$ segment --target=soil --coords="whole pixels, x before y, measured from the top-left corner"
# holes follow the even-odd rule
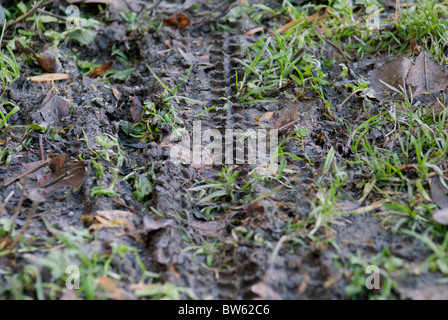
[[[368,261],[386,249],[409,266],[408,272],[402,270],[392,276],[398,285],[391,291],[395,299],[448,298],[448,285],[437,282],[443,276],[435,272],[418,274],[413,268],[424,262],[432,252],[415,238],[395,233],[379,210],[356,214],[344,214],[331,217],[331,228],[321,227],[311,236],[287,231],[296,223],[306,224],[318,191],[316,184],[328,152],[333,146],[338,161],[350,160],[352,156],[347,128],[343,123],[361,124],[365,120],[360,99],[353,97],[336,110],[337,120],[329,118],[324,103],[311,89],[300,96],[294,86],[269,97],[277,101],[243,105],[238,103],[240,95],[235,84],[236,73],[241,78],[245,70],[237,59],[246,60],[246,46],[258,42],[260,34],[244,35],[258,26],[246,16],[230,24],[228,32],[219,28],[216,21],[239,3],[239,1],[198,1],[196,10],[187,10],[183,1],[162,1],[150,13],[156,23],[153,28],[136,26],[129,30],[129,24],[117,15],[108,20],[95,4],[82,7],[103,23],[92,44],[84,46],[74,41],[61,42],[59,46],[60,73],[70,74],[70,79],[52,83],[28,81],[27,76],[42,73],[41,67],[32,62],[20,66],[20,76],[7,91],[4,98],[21,108],[9,119],[10,125],[18,126],[0,140],[7,141],[12,153],[9,167],[0,167],[0,183],[4,183],[29,170],[30,165],[65,153],[71,165],[84,158],[81,186],[74,189],[71,181],[38,196],[33,195],[39,179],[50,172],[47,166],[0,190],[0,204],[12,193],[0,218],[12,218],[16,209],[20,210],[14,229],[22,228],[35,199],[40,201],[26,231],[32,245],[39,248],[29,253],[20,251],[0,257],[0,269],[19,274],[27,264],[35,264],[35,258],[47,256],[49,251],[40,241],[52,235],[50,228],[66,232],[70,227],[95,233],[95,241],[88,245],[107,252],[113,242],[138,248],[139,256],[148,271],[161,274],[154,282],[169,282],[178,287],[189,288],[198,299],[347,299],[346,287],[353,281],[352,257],[357,255]],[[269,128],[281,128],[280,139],[294,130],[287,124],[295,120],[310,131],[303,144],[287,139],[285,150],[300,157],[309,157],[310,162],[289,159],[287,169],[297,172],[288,176],[286,186],[257,201],[241,205],[229,199],[218,201],[211,220],[201,211],[204,207],[189,188],[196,186],[198,181],[216,181],[224,165],[175,164],[170,156],[172,127],[162,124],[156,138],[146,142],[128,135],[123,131],[123,120],[133,124],[136,97],[142,104],[150,100],[163,109],[162,97],[164,89],[147,66],[170,88],[176,87],[185,76],[192,64],[191,72],[180,87],[178,94],[204,103],[189,102],[184,99],[170,100],[187,132],[192,132],[194,121],[201,121],[202,129],[261,129],[259,118],[271,111],[274,116],[263,124]],[[117,138],[124,158],[114,189],[116,195],[92,197],[91,190],[99,185],[93,150],[100,150],[96,138],[104,133]],[[102,81],[101,77],[89,78],[76,64],[75,53],[78,59],[99,64],[112,60],[114,70],[124,70],[131,65],[136,69],[126,81]],[[113,271],[123,275],[119,284],[123,298],[136,299],[131,285],[140,282],[142,272],[134,255],[129,254],[119,263],[113,263]],[[89,229],[98,213],[112,210],[132,212],[131,219],[134,230],[102,227],[95,232]],[[141,176],[151,168],[155,179],[152,192],[142,200],[135,198],[133,179],[122,179],[128,175]],[[334,106],[339,106],[351,93],[347,88],[327,86],[325,95]],[[158,26],[162,19],[184,11],[190,20],[189,26],[180,29],[169,25]],[[250,180],[254,164],[235,165],[231,168],[239,173],[235,184],[241,188]],[[258,182],[250,197],[254,200],[279,186],[279,182],[266,180]],[[314,54],[345,61],[334,47],[327,46]],[[58,129],[58,138],[48,132],[25,129],[32,124],[47,125]],[[264,16],[262,25],[267,29],[287,23],[277,17]],[[130,59],[124,67],[111,48],[120,49]],[[326,70],[331,82],[342,70],[336,62],[334,69]],[[109,185],[114,179],[113,170],[105,170],[103,181]],[[60,12],[63,1],[47,6],[48,11]],[[35,47],[41,53],[51,41],[42,36],[42,43]],[[345,191],[359,198],[362,192],[353,185]],[[209,245],[211,252],[202,254],[191,247]],[[282,1],[265,1],[271,8],[279,8]],[[40,266],[44,281],[50,281],[50,273]],[[61,30],[61,24],[50,23],[45,28]],[[236,193],[237,201],[248,195],[239,189]],[[101,158],[95,161],[107,168],[111,164]],[[356,298],[368,298],[369,292],[364,290]],[[357,75],[365,71],[360,67],[351,70]],[[64,100],[69,102],[69,112],[64,112]],[[314,223],[305,226],[308,233],[312,232]],[[339,205],[351,207],[353,203],[348,200]],[[0,286],[7,280],[0,273]],[[23,204],[19,204],[22,192],[25,188]],[[49,96],[59,97],[47,104]],[[218,12],[218,17],[203,13]],[[118,98],[111,88],[121,93]],[[26,293],[35,298],[34,291]],[[206,108],[215,108],[201,114]]]

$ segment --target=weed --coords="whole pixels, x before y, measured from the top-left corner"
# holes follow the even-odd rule
[[[123,180],[127,180],[132,179],[134,180],[133,186],[135,190],[133,194],[138,200],[142,201],[148,198],[148,196],[152,193],[156,180],[156,176],[154,170],[154,164],[152,164],[150,169],[142,174],[137,175],[138,169],[134,169],[130,174],[123,178]]]
[[[111,197],[115,196],[114,187],[118,180],[120,169],[123,165],[124,161],[124,152],[121,148],[117,138],[105,133],[96,138],[96,142],[99,144],[100,148],[94,149],[89,148],[96,157],[97,160],[107,161],[108,166],[104,166],[99,162],[92,159],[92,164],[96,172],[96,178],[101,185],[91,188],[91,197],[97,197],[101,195],[105,195]],[[105,169],[112,173],[113,179],[109,186],[105,186]],[[89,145],[87,137],[84,132],[84,139],[87,145]]]
[[[62,293],[67,282],[71,281],[68,277],[71,273],[67,271],[69,266],[75,266],[79,272],[79,290],[74,290],[78,297],[89,299],[100,299],[106,296],[102,289],[98,284],[98,276],[107,276],[119,280],[123,277],[111,271],[111,263],[115,257],[119,257],[123,260],[128,253],[134,254],[137,262],[144,275],[148,276],[145,266],[141,262],[137,252],[135,248],[124,246],[120,244],[111,243],[111,254],[100,253],[94,245],[93,239],[89,234],[88,230],[78,230],[71,228],[64,232],[57,231],[50,226],[44,221],[49,229],[55,236],[58,243],[54,244],[57,248],[63,246],[63,248],[52,250],[45,256],[30,256],[30,261],[34,263],[26,266],[22,274],[14,274],[10,279],[11,285],[9,289],[5,288],[13,297],[22,299],[30,298],[25,294],[28,292],[35,292],[38,299],[56,299]],[[40,266],[50,271],[50,282],[44,282],[41,275],[41,269],[36,266]]]
[[[11,49],[7,45],[7,49],[9,54],[8,56],[1,47],[1,42],[3,41],[3,37],[6,25],[6,23],[3,24],[2,33],[0,39],[0,73],[1,89],[2,93],[0,99],[2,98],[5,91],[7,87],[19,77],[19,68],[17,62],[13,53]]]
[[[209,189],[214,191],[206,196],[201,198],[199,202],[201,203],[208,202],[213,202],[218,200],[222,198],[230,198],[232,203],[236,202],[236,190],[239,189],[237,185],[235,180],[238,175],[238,171],[230,173],[226,165],[222,170],[222,173],[217,175],[221,181],[209,181],[202,185],[190,188],[187,190],[194,191],[203,191]]]
[[[178,112],[173,105],[172,100],[179,102],[179,98],[188,102],[202,104],[202,102],[178,95],[178,91],[190,73],[192,67],[191,65],[186,75],[176,87],[172,89],[167,86],[148,65],[148,68],[164,89],[161,99],[157,102],[147,101],[144,103],[141,121],[135,124],[125,121],[121,122],[121,127],[124,132],[129,135],[140,139],[145,142],[156,141],[160,136],[161,127],[168,125],[174,134],[180,134],[177,130],[178,126],[183,123],[177,116]]]
[[[424,263],[425,268],[424,269],[432,271],[440,271],[443,275],[448,275],[448,234],[445,230],[442,243],[439,244],[432,239],[430,234],[433,228],[428,228],[423,234],[419,234],[414,231],[404,230],[403,231],[404,234],[414,237],[418,239],[428,247],[434,253],[428,257]]]
[[[336,264],[348,270],[351,274],[350,283],[345,287],[345,291],[348,297],[355,299],[366,299],[366,298],[374,300],[396,299],[392,289],[396,287],[396,283],[393,279],[393,273],[397,270],[404,269],[404,264],[402,260],[391,255],[389,249],[384,249],[384,250],[371,259],[369,262],[364,261],[359,252],[355,255],[350,256],[347,262],[342,265],[338,262]],[[366,270],[368,266],[372,266],[376,267],[380,274],[378,278],[380,289],[374,290],[367,288],[367,279],[369,275]]]

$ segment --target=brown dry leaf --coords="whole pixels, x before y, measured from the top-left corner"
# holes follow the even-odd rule
[[[447,208],[448,206],[448,189],[444,187],[438,176],[434,176],[431,180],[430,188],[432,201],[438,205],[440,209]]]
[[[221,220],[209,221],[202,221],[198,220],[191,223],[191,227],[196,230],[199,234],[203,236],[214,237],[220,237],[225,235],[224,229],[226,226],[225,222]]]
[[[123,229],[128,231],[132,231],[135,229],[133,221],[134,217],[132,213],[128,211],[116,210],[102,210],[96,212],[94,217],[96,221],[88,228],[94,230],[104,228],[118,228]]]
[[[37,55],[32,49],[28,47],[24,47],[20,41],[16,40],[15,42],[15,46],[17,50],[24,53],[31,58],[39,63],[42,68],[45,72],[53,73],[56,72],[56,65],[57,61],[56,57],[51,51],[47,50],[43,51],[42,58]]]
[[[303,277],[303,278],[298,290],[298,293],[301,294],[301,295],[305,293],[308,283],[311,279],[310,275],[309,274],[305,274]]]
[[[45,50],[42,55],[42,58],[38,58],[38,61],[42,68],[45,72],[53,73],[56,72],[56,61],[57,63],[56,57],[51,51],[47,50]]]
[[[131,96],[130,99],[132,102],[131,108],[130,109],[131,117],[134,123],[135,122],[139,122],[141,119],[142,112],[143,110],[143,106],[137,96]]]
[[[372,89],[375,91],[375,98],[381,101],[385,99],[388,95],[394,91],[389,87],[393,87],[398,89],[404,85],[405,85],[405,80],[412,65],[412,61],[404,57],[400,57],[391,60],[374,69],[370,75],[370,81]],[[386,83],[387,85],[383,84]]]
[[[107,291],[112,291],[117,290],[117,281],[106,276],[98,276],[97,278],[99,286],[104,290]]]
[[[280,112],[280,113],[274,124],[274,128],[277,129],[287,130],[295,128],[294,127],[292,123],[292,122],[298,119],[299,119],[300,116],[297,109],[296,108],[292,109],[288,108],[285,108],[284,111]]]
[[[437,211],[433,213],[433,219],[437,222],[443,225],[448,225],[448,207],[445,207],[445,208],[438,210]]]
[[[265,212],[264,211],[264,207],[262,206],[257,202],[251,201],[253,202],[247,203],[244,205],[243,206],[244,211],[249,214],[251,214],[257,211],[261,213]]]
[[[99,287],[103,289],[103,290],[107,292],[107,297],[110,299],[120,300],[124,299],[119,288],[118,287],[118,281],[106,276],[98,276],[97,278]]]
[[[90,73],[87,75],[91,78],[97,77],[103,74],[109,70],[112,67],[113,63],[112,61],[110,61],[103,63],[103,64],[94,70]]]
[[[9,238],[5,237],[6,238],[0,238],[0,250],[2,250],[6,248],[11,245],[11,240]]]
[[[260,117],[259,120],[260,121],[267,121],[271,119],[274,114],[274,112],[270,111],[272,112],[267,112]]]
[[[70,187],[74,191],[79,189],[84,182],[85,174],[85,163],[82,161],[78,161],[75,163],[68,163],[68,156],[65,154],[61,154],[51,160],[49,166],[51,172],[50,172],[39,179],[36,185],[36,189],[44,189],[46,194],[48,194],[55,190],[59,189],[66,186]]]
[[[112,92],[114,96],[117,100],[118,102],[121,99],[122,95],[120,91],[117,91],[119,90],[115,87],[112,87]]]
[[[65,169],[66,169],[69,158],[67,154],[61,154],[52,159],[51,160],[49,166],[49,167],[54,174],[58,176],[62,174],[64,170]]]
[[[412,87],[414,96],[417,96],[429,92],[436,93],[448,87],[448,70],[436,62],[427,51],[423,51],[416,59],[409,72],[406,82],[407,85]]]
[[[53,81],[64,80],[68,79],[71,77],[67,74],[59,73],[47,73],[49,74],[38,75],[40,76],[27,77],[27,80],[30,80],[34,82]]]
[[[169,265],[169,268],[172,273],[173,273],[176,278],[180,278],[180,275],[175,268],[173,262],[172,264],[172,260]]]
[[[165,219],[160,217],[155,216],[151,216],[145,215],[143,219],[143,220],[145,231],[153,231],[162,229],[167,227],[173,224],[173,220],[169,219]]]
[[[24,53],[33,59],[37,61],[38,59],[37,55],[36,54],[32,49],[28,47],[24,47],[20,41],[16,40],[15,42],[15,46],[17,50]]]
[[[164,25],[172,26],[177,28],[181,31],[187,27],[190,22],[188,17],[183,13],[178,13],[173,15],[172,15],[169,17],[164,19],[163,22]]]
[[[270,300],[274,299],[275,300],[282,300],[282,297],[276,292],[267,284],[263,281],[264,282],[259,282],[251,286],[251,291],[259,296],[258,297],[257,299],[265,300],[269,299]]]

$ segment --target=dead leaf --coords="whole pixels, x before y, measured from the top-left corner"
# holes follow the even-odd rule
[[[199,235],[210,237],[220,237],[225,235],[224,229],[226,226],[225,222],[221,220],[209,221],[204,221],[198,220],[191,223],[191,227],[197,231]]]
[[[58,71],[58,68],[57,61],[55,54],[49,50],[45,50],[42,54],[42,57],[39,57],[32,49],[28,47],[24,47],[20,41],[16,40],[15,42],[15,46],[17,50],[24,53],[31,58],[37,62],[42,68],[45,72],[53,73]]]
[[[124,298],[123,297],[118,286],[118,281],[106,276],[98,276],[97,278],[99,287],[103,289],[103,290],[107,292],[107,298],[112,299],[118,300],[122,300]]]
[[[112,67],[113,63],[112,61],[111,61],[103,63],[101,66],[100,66],[94,70],[90,73],[87,75],[91,78],[97,77],[103,74],[109,70]]]
[[[445,207],[445,208],[438,210],[433,213],[433,219],[437,222],[443,225],[448,225],[448,207]]]
[[[172,260],[169,265],[170,270],[174,275],[176,278],[180,278],[180,275],[175,268],[173,262],[172,264]]]
[[[278,300],[282,300],[282,297],[276,292],[267,284],[263,281],[264,282],[259,282],[251,286],[251,291],[256,294],[258,295],[258,299],[265,300],[272,300],[270,299]]]
[[[155,216],[151,216],[145,215],[143,219],[143,220],[145,231],[153,231],[162,229],[167,227],[173,224],[173,220],[169,219],[165,219]]]
[[[285,108],[278,116],[274,124],[274,128],[280,130],[280,131],[293,129],[294,128],[293,124],[295,124],[293,122],[301,118],[300,117],[300,116],[297,109],[296,108],[292,109],[289,108]]]
[[[65,154],[61,154],[51,160],[49,164],[50,172],[42,177],[37,181],[36,188],[39,189],[44,189],[46,195],[58,189],[66,186],[70,187],[73,191],[78,190],[84,182],[85,174],[85,163],[82,161],[78,161],[74,163],[68,163],[68,156]]]
[[[405,80],[412,65],[412,61],[407,58],[403,57],[394,58],[378,67],[373,70],[370,75],[370,84],[371,88],[375,91],[375,98],[381,101],[385,99],[390,93],[394,92],[390,87],[398,88],[398,90],[405,85]]]
[[[181,31],[187,27],[190,22],[188,17],[183,13],[178,13],[164,19],[163,22],[164,25],[172,26],[177,28]]]
[[[38,58],[36,54],[32,49],[28,47],[24,47],[20,41],[16,40],[15,42],[15,46],[17,50],[21,52],[26,54],[28,56],[37,61],[38,59]]]
[[[50,74],[45,74],[37,76],[27,77],[27,80],[30,80],[34,82],[53,81],[64,80],[68,79],[71,77],[67,74],[57,73],[48,73]]]
[[[274,114],[274,112],[270,111],[272,112],[267,112],[260,117],[259,120],[260,121],[267,121],[271,119]]]
[[[51,160],[49,166],[49,167],[54,174],[58,176],[62,174],[67,165],[69,158],[67,154],[61,154],[52,159]]]
[[[135,122],[139,122],[141,119],[142,114],[143,110],[143,106],[137,96],[131,96],[130,99],[132,102],[131,108],[130,109],[131,117],[134,123]]]
[[[107,228],[117,228],[125,230],[128,232],[132,231],[135,229],[133,221],[134,216],[131,212],[119,210],[102,210],[96,212],[94,217],[96,221],[94,221],[92,225],[88,228],[94,230],[98,229]]]
[[[5,237],[6,238],[0,238],[0,250],[2,250],[6,248],[11,245],[11,240],[9,238]]]
[[[265,212],[264,211],[264,207],[259,204],[259,203],[253,201],[249,203],[246,203],[243,207],[244,211],[249,214],[251,214],[257,211],[261,213]]]
[[[56,65],[57,61],[56,57],[51,51],[47,50],[45,50],[42,55],[42,58],[38,58],[38,61],[42,68],[45,72],[53,73],[56,72]]]
[[[427,51],[423,51],[416,59],[409,72],[406,82],[407,85],[412,87],[414,97],[429,92],[434,93],[438,93],[448,87],[448,70],[436,62]]]
[[[441,91],[448,87],[448,70],[436,62],[427,51],[422,51],[412,64],[410,59],[403,57],[395,58],[375,68],[370,74],[371,87],[375,92],[375,98],[381,101],[385,99],[387,95],[393,92],[393,88],[402,91],[401,87],[412,87],[413,98],[427,105],[433,105],[437,100]]]
[[[117,289],[117,281],[106,276],[98,276],[97,278],[99,286],[104,290],[107,291],[113,291]]]
[[[114,96],[117,100],[118,102],[121,99],[122,95],[114,85],[112,88],[112,92]]]
[[[438,176],[436,176],[431,179],[430,191],[431,189],[431,195],[432,201],[438,205],[440,209],[443,209],[448,207],[448,189],[444,186],[443,185]]]
[[[311,279],[311,278],[308,273],[303,276],[303,278],[299,287],[298,292],[301,296],[302,295],[305,293],[308,283]]]

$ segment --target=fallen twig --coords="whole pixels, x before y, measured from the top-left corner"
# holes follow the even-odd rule
[[[133,213],[137,214],[138,216],[142,218],[144,216],[141,213],[127,205],[117,200],[113,200],[114,203],[118,205],[127,209]]]

